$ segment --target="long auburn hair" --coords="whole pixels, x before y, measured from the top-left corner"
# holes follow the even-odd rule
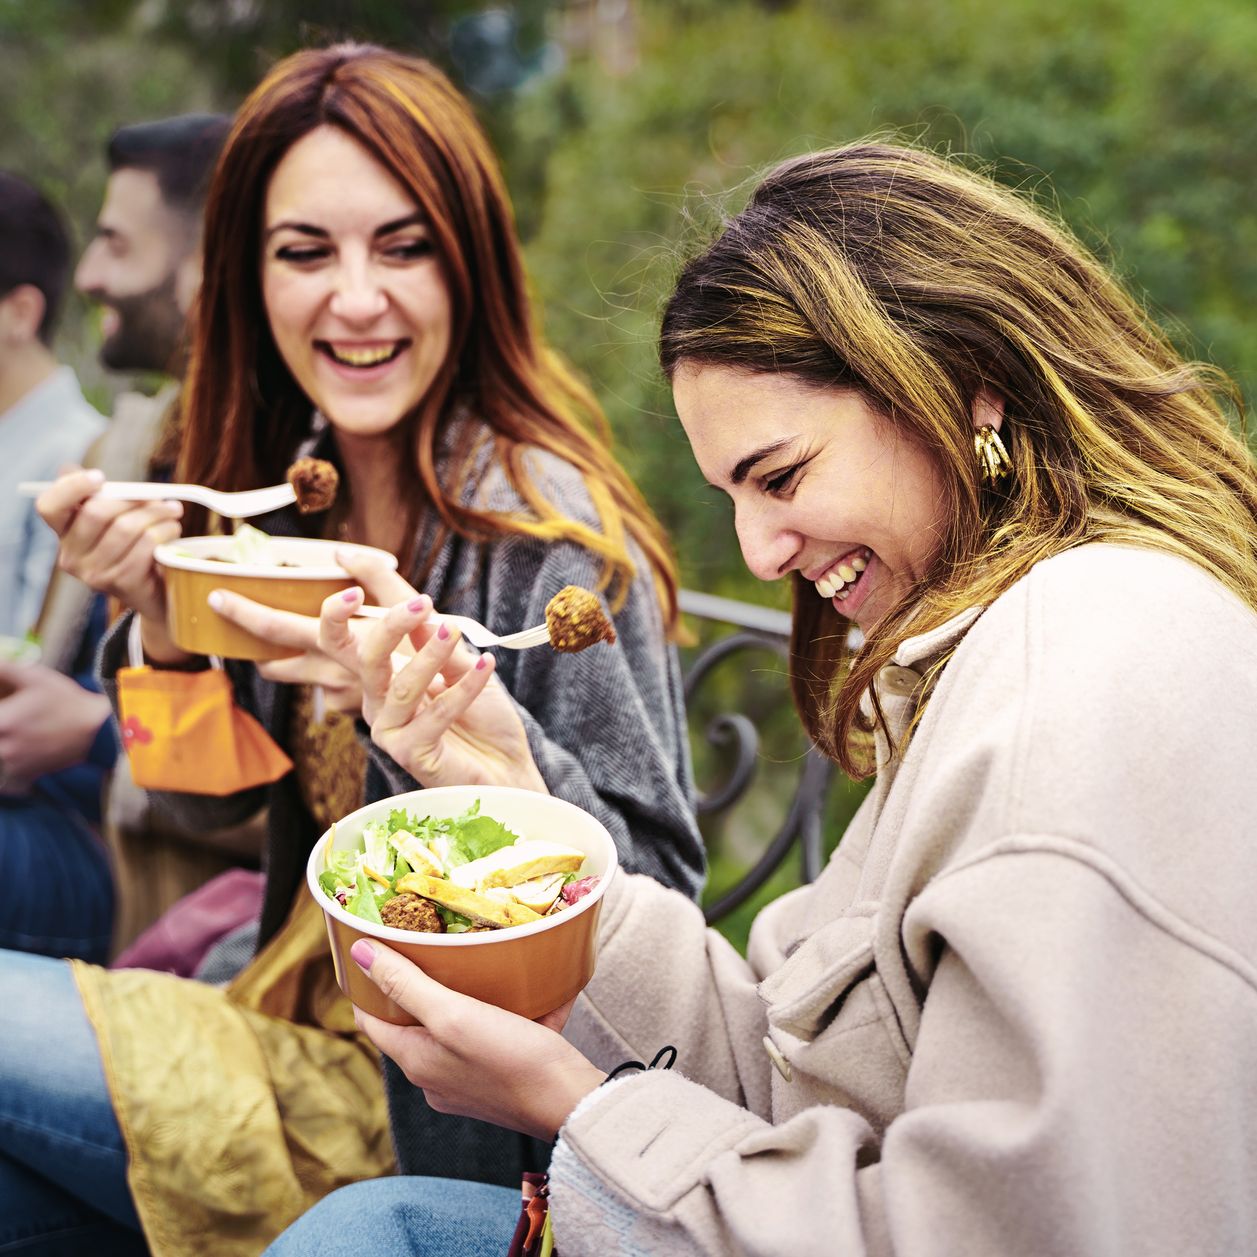
[[[633,537],[649,562],[668,626],[677,625],[677,572],[666,536],[643,498],[611,453],[608,424],[592,394],[542,341],[534,325],[510,202],[495,158],[466,101],[439,70],[423,60],[371,45],[344,44],[293,54],[276,65],[241,106],[215,171],[206,206],[203,280],[194,319],[177,477],[229,490],[281,482],[297,448],[310,431],[312,405],[289,372],[271,336],[262,297],[260,266],[264,200],[271,174],[293,143],[322,125],[335,126],[359,142],[411,193],[427,218],[449,288],[453,310],[450,354],[426,396],[398,431],[415,458],[399,462],[399,475],[417,475],[427,501],[440,515],[442,530],[485,542],[516,533],[580,544],[603,560],[602,583],[618,606],[635,574],[626,539]],[[465,458],[451,484],[438,479],[437,451],[444,424],[463,406],[491,428],[495,455],[535,518],[481,511],[460,502],[469,463]],[[528,474],[528,452],[539,449],[555,453],[580,470],[602,525],[601,532],[560,514]],[[190,508],[185,519],[191,531],[205,531],[206,512]],[[436,547],[428,555],[404,556],[427,566]],[[410,522],[416,526],[423,503],[420,498]]]
[[[942,474],[948,523],[935,561],[917,584],[871,628],[858,652],[848,648],[848,622],[794,572],[791,692],[811,736],[852,775],[868,774],[867,722],[860,720],[859,701],[906,635],[928,632],[970,606],[992,602],[1042,559],[1083,543],[1102,540],[1162,549],[1198,563],[1250,606],[1257,608],[1257,470],[1247,446],[1228,424],[1228,409],[1244,416],[1238,393],[1223,372],[1185,360],[1110,273],[1065,229],[1018,195],[952,161],[918,149],[871,142],[805,155],[772,169],[714,243],[684,268],[662,320],[660,357],[669,379],[683,362],[789,375],[818,386],[856,389],[884,419],[932,454]],[[983,489],[973,449],[972,401],[984,385],[1007,401],[1001,435],[1014,465],[1007,488]]]

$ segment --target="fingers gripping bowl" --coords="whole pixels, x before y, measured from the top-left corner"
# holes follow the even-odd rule
[[[227,589],[275,609],[318,617],[323,599],[354,584],[354,578],[336,563],[335,553],[339,548],[375,554],[395,569],[398,563],[394,555],[369,547],[312,538],[268,537],[250,528],[249,532],[262,540],[242,551],[238,537],[208,536],[186,538],[156,547],[154,558],[166,581],[168,627],[175,644],[189,653],[258,661],[282,658],[299,652],[256,636],[214,612],[207,603],[214,589]]]
[[[350,957],[350,948],[360,936],[378,940],[406,956],[442,985],[533,1019],[556,1009],[580,992],[592,976],[595,967],[598,922],[605,892],[619,865],[614,843],[604,826],[585,811],[555,797],[507,787],[453,786],[412,792],[374,802],[342,819],[316,843],[307,866],[307,886],[325,914],[338,984],[356,1006],[395,1025],[414,1024],[414,1018],[385,996]],[[585,853],[578,877],[598,879],[590,891],[562,910],[521,924],[482,932],[422,933],[365,920],[328,895],[319,880],[339,852],[353,852],[361,846],[365,829],[373,822],[384,822],[399,809],[416,818],[454,819],[463,817],[479,803],[479,814],[501,823],[520,839],[559,844]]]

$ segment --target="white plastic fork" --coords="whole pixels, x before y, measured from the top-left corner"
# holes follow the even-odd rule
[[[504,636],[496,635],[474,619],[458,615],[446,615],[438,613],[437,618],[459,629],[465,639],[480,649],[496,646],[512,649],[524,649],[549,643],[549,628],[544,624]],[[388,614],[388,608],[366,605],[355,610],[354,615],[369,618],[382,618]]]
[[[176,500],[196,502],[224,517],[238,519],[251,517],[279,509],[296,501],[295,488],[289,483],[244,491],[222,491],[199,485],[174,483],[106,481],[98,491],[97,496],[110,499],[139,501],[162,500]],[[19,483],[18,491],[21,496],[37,497],[54,482],[29,481]]]

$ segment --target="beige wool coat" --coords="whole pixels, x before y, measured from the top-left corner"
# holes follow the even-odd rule
[[[877,684],[893,733],[907,729],[928,666],[959,640],[901,761],[880,744],[878,781],[821,877],[760,913],[744,962],[683,898],[639,877],[620,878],[606,903],[599,968],[566,1033],[602,1067],[677,1045],[677,1068],[634,1074],[594,1091],[564,1125],[551,1170],[555,1236],[563,1257],[640,1253],[1135,1257],[1257,1254],[1257,615],[1192,563],[1156,552],[1096,543],[1045,561],[985,611],[975,608],[934,633],[905,641]]]

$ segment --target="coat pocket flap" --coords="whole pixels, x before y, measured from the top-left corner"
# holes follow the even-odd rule
[[[810,1040],[833,1019],[846,996],[874,968],[873,949],[874,917],[866,915],[844,917],[829,923],[806,939],[782,965],[759,985],[759,994],[766,1004],[769,1023],[805,1040]]]

